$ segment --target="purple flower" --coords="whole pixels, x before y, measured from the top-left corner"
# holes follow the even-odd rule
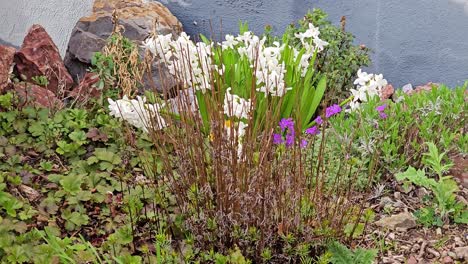
[[[314,121],[317,125],[321,125],[323,122],[322,118],[320,117],[322,116],[318,116]]]
[[[294,139],[295,141],[294,134],[290,133],[286,135],[286,146],[289,147],[293,146],[294,144]]]
[[[305,139],[302,139],[301,142],[300,147],[303,148],[307,147],[308,143]]]
[[[284,131],[287,127],[289,130],[293,130],[294,128],[294,122],[292,118],[283,118],[279,123],[279,125],[282,131]]]
[[[341,110],[342,110],[340,106],[336,104],[335,104],[327,108],[326,109],[326,118],[330,118],[330,117],[335,115],[341,112]]]
[[[311,135],[318,135],[320,132],[318,128],[316,127],[318,126],[315,126],[311,127],[305,130],[305,133]]]
[[[388,105],[384,104],[383,105],[376,107],[376,110],[379,112],[383,112],[386,108],[386,106]]]
[[[388,105],[384,104],[380,106],[375,107],[377,108],[376,109],[379,113],[380,118],[385,119],[388,117],[386,113],[384,113],[385,110],[387,106]]]
[[[273,134],[273,144],[278,145],[283,143],[282,135],[280,134],[275,134],[277,133]]]

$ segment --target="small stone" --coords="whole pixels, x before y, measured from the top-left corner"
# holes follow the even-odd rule
[[[454,253],[456,254],[456,258],[460,260],[468,260],[468,246],[463,246],[465,247],[458,247],[454,249]]]
[[[26,185],[21,184],[18,188],[28,199],[31,202],[36,200],[40,197],[40,193],[34,189]]]
[[[442,230],[440,227],[436,229],[436,233],[439,237],[440,236],[442,235]]]
[[[402,199],[401,198],[401,193],[399,192],[395,192],[394,194],[394,198],[398,200]]]
[[[407,261],[407,264],[418,264],[418,261],[415,256],[410,256]]]
[[[447,250],[446,252],[445,250],[441,252],[441,258],[443,258],[447,256]]]
[[[421,199],[422,198],[431,194],[424,188],[422,187],[420,188],[418,188],[416,192],[417,197]]]
[[[405,93],[407,93],[407,94],[412,92],[413,91],[413,87],[411,83],[410,83],[408,84],[407,84],[402,87],[402,91]]]
[[[391,229],[394,230],[397,228],[404,230],[407,230],[416,227],[416,220],[414,216],[410,213],[406,212],[388,217],[385,217],[374,223],[378,226]]]
[[[391,98],[395,91],[394,87],[390,84],[387,84],[381,91],[381,96],[380,94],[381,100],[385,100]]]
[[[392,199],[390,197],[384,196],[386,197],[382,197],[379,203],[379,206],[382,207],[390,206],[394,203]]]
[[[449,256],[447,256],[442,259],[442,263],[446,264],[450,264],[454,262],[452,258]]]
[[[431,254],[436,258],[439,258],[440,257],[440,253],[434,249],[429,247],[426,248],[426,252],[427,252]]]
[[[461,238],[459,237],[454,237],[455,245],[458,246],[464,246],[464,244]]]
[[[431,91],[433,88],[436,89],[441,85],[438,83],[434,83],[430,82],[424,85],[417,86],[414,90],[415,93],[426,92]]]
[[[382,263],[389,264],[391,263],[395,263],[395,260],[393,258],[389,257],[382,257]],[[417,263],[418,262],[414,263],[417,264]]]

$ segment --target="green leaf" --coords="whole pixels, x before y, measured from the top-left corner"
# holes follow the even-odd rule
[[[417,170],[414,168],[410,166],[407,170],[406,172],[396,174],[396,179],[399,181],[407,180],[414,184],[419,185],[417,186],[422,186],[428,189],[432,189],[432,187],[436,185],[436,181],[425,176],[425,172],[422,170]]]
[[[322,77],[319,82],[315,90],[314,96],[311,103],[309,107],[310,107],[306,117],[303,122],[304,122],[303,129],[307,129],[311,124],[309,122],[319,105],[322,99],[326,89],[327,84],[326,77]]]
[[[73,195],[76,195],[81,189],[81,185],[83,181],[83,176],[79,175],[67,175],[69,176],[64,176],[60,181],[60,183],[65,191]]]
[[[104,148],[97,148],[96,147],[94,155],[97,156],[95,157],[101,161],[106,161],[112,164],[116,165],[121,163],[121,159],[119,156],[112,152]]]
[[[76,143],[80,145],[82,145],[86,143],[87,141],[86,133],[85,132],[81,130],[78,130],[71,133],[70,132],[69,138],[75,142]]]
[[[331,262],[334,264],[347,264],[354,263],[354,255],[352,251],[345,246],[340,243],[336,242],[332,242],[328,249],[331,254]]]
[[[44,134],[44,126],[42,122],[34,122],[29,126],[28,130],[34,137],[38,137]]]
[[[67,230],[72,231],[79,227],[80,227],[87,224],[89,220],[89,217],[78,212],[72,212],[72,214],[69,210],[65,210],[62,214],[61,217],[66,220],[65,227]]]

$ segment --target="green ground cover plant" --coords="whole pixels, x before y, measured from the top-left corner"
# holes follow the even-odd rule
[[[441,226],[448,221],[451,220],[461,224],[468,224],[468,209],[465,204],[456,201],[456,194],[459,190],[458,185],[450,176],[444,176],[453,164],[447,163],[443,160],[446,153],[440,153],[433,142],[427,142],[429,152],[424,154],[423,164],[428,167],[429,171],[435,173],[436,179],[427,176],[424,169],[417,170],[410,166],[406,171],[396,175],[397,180],[423,187],[433,192],[434,198],[430,206],[419,209],[416,214],[420,222],[427,226],[436,225]]]

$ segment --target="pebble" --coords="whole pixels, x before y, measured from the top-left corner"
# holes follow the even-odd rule
[[[384,207],[390,205],[390,206],[394,203],[390,197],[384,196],[386,197],[382,197],[380,201],[379,206]]]
[[[414,244],[411,251],[414,252],[414,253],[419,251],[420,247],[420,245],[418,244]]]
[[[399,192],[395,192],[394,194],[394,198],[398,200],[402,199],[401,198],[401,193]]]
[[[407,261],[407,264],[418,264],[418,260],[415,258],[417,257],[411,256],[410,257]]]
[[[443,258],[442,263],[447,264],[449,264],[454,263],[453,259],[449,256],[447,256]]]
[[[459,259],[468,260],[468,246],[463,246],[465,247],[459,247],[454,249],[454,251],[456,255],[457,259]]]
[[[440,253],[434,249],[429,247],[428,248],[427,246],[426,251],[431,254],[435,257],[438,258],[440,257]]]
[[[441,256],[441,258],[445,258],[447,255],[447,251],[443,250],[445,251],[442,251]]]
[[[464,246],[464,244],[461,238],[459,237],[455,237],[454,239],[456,247],[457,246]]]

